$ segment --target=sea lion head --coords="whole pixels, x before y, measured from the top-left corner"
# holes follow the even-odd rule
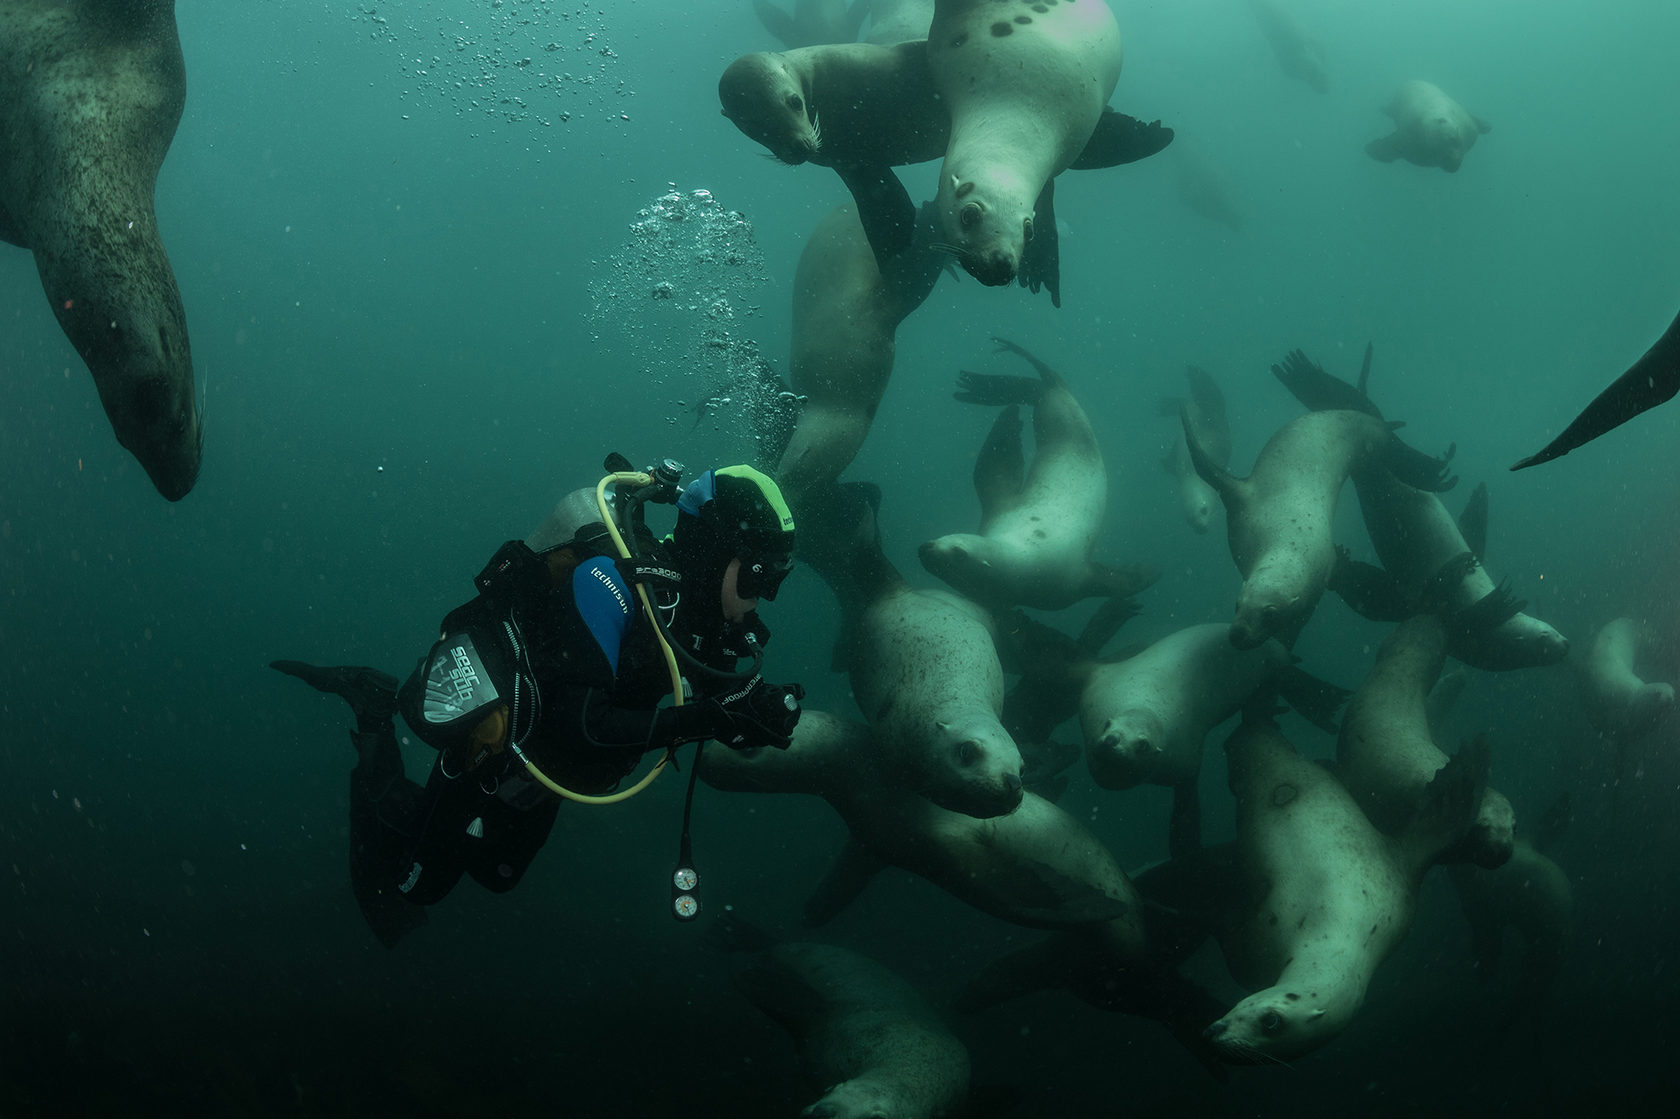
[[[1435,165],[1450,173],[1458,171],[1465,156],[1478,135],[1474,129],[1466,129],[1443,113],[1439,113],[1421,122],[1422,148],[1430,153],[1434,158]]]
[[[918,555],[923,566],[928,572],[966,596],[979,600],[984,600],[983,589],[987,587],[992,564],[987,555],[987,541],[982,537],[972,534],[951,534],[920,544]]]
[[[740,57],[725,70],[718,88],[723,113],[747,136],[767,148],[776,159],[792,166],[814,159],[822,145],[816,112],[811,105],[808,84],[781,52],[756,52]]]
[[[801,1111],[801,1119],[889,1119],[906,1113],[903,1100],[896,1094],[888,1091],[886,1086],[871,1079],[866,1075],[834,1085],[824,1096]]]
[[[1101,788],[1117,790],[1127,789],[1149,780],[1163,758],[1167,730],[1157,715],[1145,709],[1128,709],[1112,716],[1101,727],[1098,735],[1088,740],[1086,756],[1091,777]]]
[[[992,163],[968,175],[948,168],[941,174],[937,200],[945,247],[956,255],[966,271],[988,286],[1004,286],[1015,280],[1028,243],[1034,235],[1033,216],[1038,190],[1029,188],[1006,166]]]
[[[1244,583],[1228,636],[1233,646],[1245,650],[1257,648],[1272,638],[1279,638],[1286,645],[1291,644],[1286,638],[1296,629],[1303,596],[1276,581],[1257,581],[1251,578]]]
[[[1316,992],[1296,992],[1274,987],[1255,993],[1242,1001],[1204,1031],[1203,1037],[1224,1061],[1238,1064],[1271,1063],[1293,1059],[1318,1048],[1345,1024],[1336,1020]]]
[[[932,772],[923,775],[923,791],[934,803],[952,811],[981,819],[1011,814],[1023,800],[1023,762],[1017,745],[1000,724],[978,721],[971,723],[941,721],[937,725],[931,748]]]
[[[203,437],[184,313],[171,275],[155,298],[148,297],[144,277],[134,277],[122,290],[126,298],[105,300],[92,286],[80,288],[84,295],[54,301],[54,310],[64,331],[86,363],[119,443],[139,461],[160,494],[174,502],[192,490],[200,470]]]

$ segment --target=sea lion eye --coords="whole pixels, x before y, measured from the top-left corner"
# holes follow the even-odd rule
[[[957,761],[964,766],[971,766],[978,760],[980,752],[978,744],[970,740],[959,744],[957,750]]]
[[[970,203],[961,208],[959,215],[959,223],[962,229],[967,230],[971,229],[978,224],[981,218],[981,206],[977,203]]]
[[[802,98],[797,94],[790,94],[786,102],[788,108],[792,111],[798,113],[802,113],[804,109],[804,104]]]
[[[1262,1015],[1259,1023],[1263,1032],[1267,1034],[1273,1034],[1283,1026],[1283,1020],[1282,1015],[1275,1010],[1269,1010]]]

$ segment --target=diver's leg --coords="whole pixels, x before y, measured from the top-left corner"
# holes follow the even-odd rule
[[[406,899],[398,887],[408,868],[408,853],[412,849],[421,816],[422,789],[406,778],[393,727],[388,718],[380,727],[350,733],[360,759],[350,776],[349,864],[352,890],[367,924],[387,948],[427,920],[424,909]]]
[[[359,732],[375,731],[382,725],[388,725],[396,710],[397,679],[390,675],[367,666],[317,666],[298,661],[272,661],[269,667],[302,680],[319,691],[340,696],[349,704],[356,716]]]

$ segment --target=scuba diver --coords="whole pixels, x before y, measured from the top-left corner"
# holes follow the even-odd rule
[[[424,907],[445,897],[465,872],[494,893],[514,888],[551,832],[562,798],[606,804],[641,791],[682,743],[716,740],[734,748],[789,746],[804,694],[801,686],[768,684],[759,672],[768,631],[756,614],[759,600],[773,599],[792,565],[794,520],[774,480],[746,465],[708,470],[678,495],[681,467],[669,460],[640,474],[615,454],[599,487],[567,496],[531,538],[504,543],[476,579],[477,597],[444,616],[440,637],[404,684],[374,668],[277,661],[270,666],[348,702],[357,720],[351,738],[360,759],[351,772],[350,866],[353,891],[368,925],[388,948],[426,919]],[[392,716],[398,713],[420,739],[438,751],[424,788],[406,778]],[[677,505],[673,532],[657,542],[642,521],[642,504],[649,500]],[[636,786],[611,794],[652,750],[666,755]],[[696,903],[677,896],[677,915],[691,917]]]

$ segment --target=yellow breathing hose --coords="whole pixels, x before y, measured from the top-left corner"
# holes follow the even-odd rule
[[[662,772],[674,753],[674,747],[667,747],[665,754],[636,785],[608,795],[589,795],[565,788],[548,777],[515,745],[510,742],[510,746],[533,778],[549,790],[566,799],[581,803],[600,805],[619,803],[642,791]],[[616,472],[604,476],[596,487],[596,502],[604,523],[621,557],[628,560],[632,555],[606,502],[605,493],[608,486],[626,484],[641,486],[651,485],[654,480],[649,474],[641,472]],[[670,677],[674,706],[682,706],[684,702],[682,679],[676,656],[654,618],[654,608],[642,583],[637,583],[635,589],[663,652]]]

